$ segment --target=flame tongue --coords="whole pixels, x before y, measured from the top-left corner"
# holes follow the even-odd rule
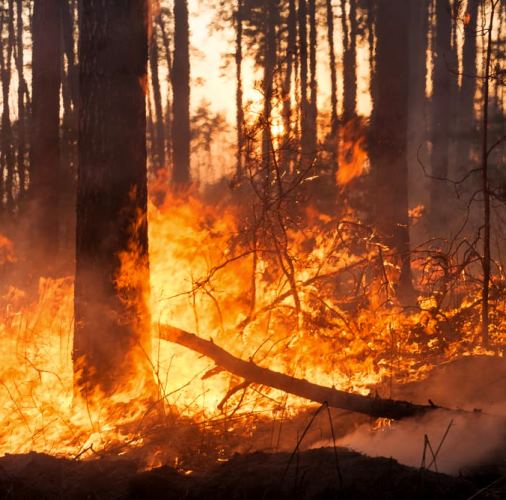
[[[353,213],[341,224],[308,208],[305,232],[287,229],[283,261],[292,267],[287,270],[278,265],[280,256],[271,240],[257,241],[255,253],[244,235],[244,210],[205,205],[192,196],[184,201],[168,197],[164,204],[149,208],[151,284],[150,305],[155,340],[150,359],[161,400],[168,411],[201,422],[224,414],[267,415],[295,412],[309,403],[265,387],[251,386],[219,369],[194,352],[156,338],[157,324],[169,324],[215,338],[220,346],[237,356],[273,370],[306,379],[318,384],[367,394],[382,381],[421,379],[433,363],[477,350],[471,341],[476,330],[470,322],[463,339],[445,339],[445,349],[441,348],[441,333],[430,306],[432,298],[425,298],[419,311],[404,313],[385,285],[385,275],[392,283],[400,271],[383,248],[380,254],[369,233],[353,222]],[[119,442],[142,444],[138,427],[155,417],[160,407],[142,403],[135,380],[109,399],[98,393],[90,395],[84,405],[73,403],[73,371],[71,361],[73,317],[73,279],[41,279],[37,297],[31,301],[23,291],[11,287],[1,298],[0,339],[3,345],[0,369],[0,453],[19,453],[34,450],[80,457]],[[124,255],[122,280],[136,280],[135,255]],[[459,310],[449,310],[446,317],[458,316]],[[376,271],[381,258],[381,274]],[[363,287],[357,297],[357,285]]]

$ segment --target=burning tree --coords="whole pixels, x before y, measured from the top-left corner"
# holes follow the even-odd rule
[[[79,164],[77,190],[77,219],[74,358],[77,383],[84,392],[91,392],[98,388],[109,393],[117,390],[139,370],[147,375],[150,323],[146,304],[149,282],[147,223],[147,192],[145,99],[148,47],[147,43],[148,3],[144,0],[131,0],[120,2],[98,1],[82,2],[79,19],[80,99],[79,134]],[[121,258],[125,255],[132,255],[136,278],[120,280]]]

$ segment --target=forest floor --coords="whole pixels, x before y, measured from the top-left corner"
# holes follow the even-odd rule
[[[339,468],[338,474],[333,447],[300,452],[289,464],[291,453],[257,453],[238,455],[202,474],[185,475],[167,466],[138,473],[136,462],[118,457],[107,457],[100,460],[82,461],[59,459],[45,455],[33,454],[3,457],[0,461],[0,498],[29,500],[60,499],[88,500],[93,499],[221,499],[225,500],[266,499],[317,499],[338,498],[354,500],[375,499],[408,499],[506,499],[506,470],[497,466],[470,470],[467,475],[456,477],[401,465],[393,459],[368,457],[345,449],[337,449]],[[479,496],[472,496],[483,489]]]
[[[506,362],[505,358],[475,357],[439,366],[425,381],[397,387],[389,387],[395,396],[424,403],[430,396],[436,404],[469,410],[480,408],[483,412],[470,412],[462,416],[436,412],[429,422],[410,419],[379,430],[371,430],[371,420],[363,416],[337,410],[318,413],[317,407],[311,407],[284,422],[282,434],[270,420],[256,424],[254,434],[198,432],[191,425],[183,424],[155,429],[143,450],[124,449],[96,454],[87,460],[59,458],[42,454],[7,455],[0,458],[0,499],[46,500],[55,499],[97,500],[102,499],[221,499],[225,500],[282,499],[415,499],[506,499],[506,430],[504,409],[506,404]],[[146,459],[155,447],[161,450],[173,449],[160,458],[159,463],[174,463],[174,456],[180,457],[178,469],[167,466],[146,468]],[[426,468],[422,468],[423,440],[426,435],[430,436],[433,450],[441,449],[434,465],[427,450]],[[338,446],[334,447],[330,428],[334,431]],[[448,437],[440,438],[448,425]],[[362,452],[352,451],[344,446],[350,446]],[[452,474],[437,473],[436,468]],[[299,448],[294,445],[304,437]]]

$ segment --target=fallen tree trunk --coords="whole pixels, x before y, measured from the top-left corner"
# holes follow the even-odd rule
[[[418,405],[407,402],[360,395],[322,386],[261,367],[250,361],[244,361],[232,355],[212,342],[201,338],[193,334],[171,326],[161,325],[159,333],[161,339],[179,344],[210,358],[221,368],[250,382],[270,387],[322,404],[326,403],[330,407],[342,409],[364,414],[377,418],[386,418],[398,420],[423,414],[440,407],[433,405]]]

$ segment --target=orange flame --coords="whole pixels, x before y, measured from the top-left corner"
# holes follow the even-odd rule
[[[363,131],[364,129],[363,125],[359,119],[355,119],[348,122],[341,130],[341,136],[339,154],[339,167],[337,171],[336,178],[337,184],[343,187],[350,183],[354,179],[368,173],[369,169],[369,163],[367,154],[365,150],[365,139]]]

